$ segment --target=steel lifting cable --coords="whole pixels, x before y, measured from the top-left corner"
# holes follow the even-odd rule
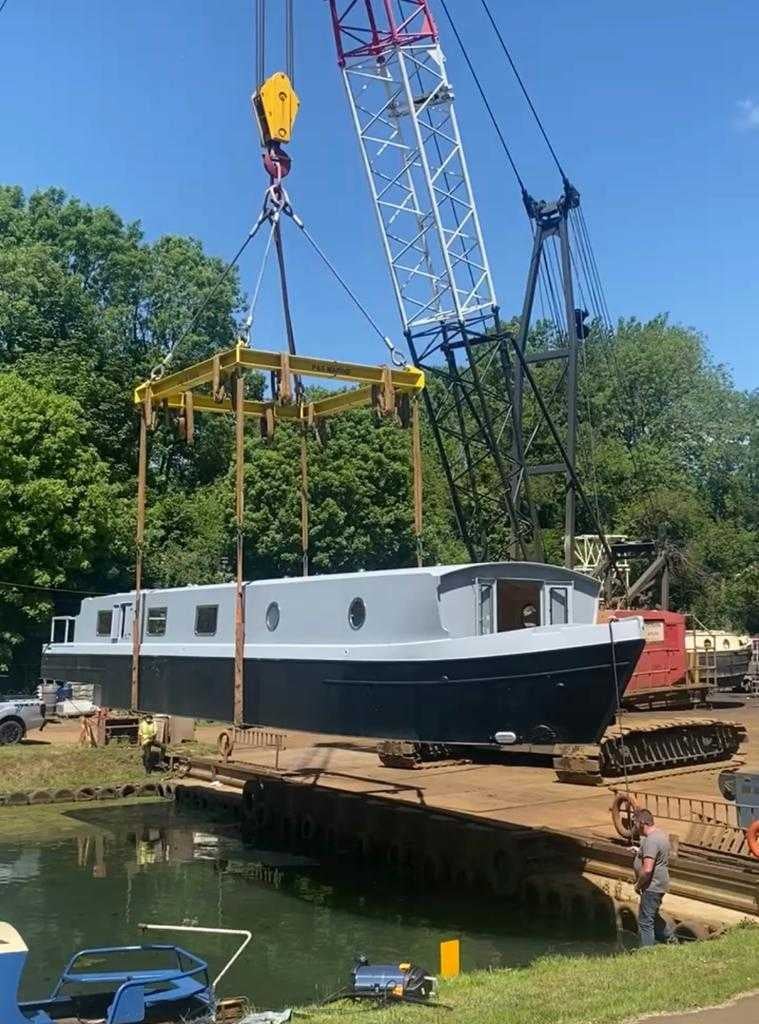
[[[255,38],[255,47],[256,89],[265,80],[266,74],[266,0],[255,0],[254,26]],[[294,28],[293,0],[284,0],[284,27],[285,69],[289,79],[294,85],[295,77]]]
[[[620,744],[622,755],[622,768],[625,792],[630,814],[633,815],[633,806],[630,791],[627,767],[627,747],[625,743],[620,686],[613,626],[617,619],[610,617],[608,622],[613,676],[615,689],[616,715],[620,732]]]
[[[271,228],[269,233],[249,306],[248,314],[244,322],[243,327],[249,345],[254,316],[258,301],[265,271],[276,227],[276,223],[272,219]]]
[[[446,0],[439,0],[478,91],[492,125],[496,133],[523,195],[528,195],[524,182],[519,172],[515,161],[485,91],[480,78],[476,70],[450,12]]]
[[[285,0],[285,62],[286,72],[291,82],[294,86],[295,78],[294,36],[293,0]]]
[[[398,350],[389,337],[384,334],[375,320],[310,233],[301,219],[294,212],[290,211],[289,215],[321,260],[367,322],[386,346],[391,357],[393,364],[400,368],[407,366],[409,360]]]
[[[481,0],[482,6],[519,85],[521,90],[560,174],[564,182],[568,181],[567,177],[530,96],[492,13],[487,0]]]
[[[255,40],[255,61],[256,77],[255,88],[258,89],[265,77],[266,50],[265,46],[266,34],[266,0],[255,0],[255,16],[254,20]]]
[[[167,353],[151,371],[150,376],[151,381],[160,380],[169,364],[173,359],[177,350],[195,327],[200,317],[240,259],[250,243],[255,237],[263,223],[268,219],[263,210],[256,223],[250,230],[235,254],[220,274],[210,291],[196,309],[188,325],[177,340],[170,347]]]

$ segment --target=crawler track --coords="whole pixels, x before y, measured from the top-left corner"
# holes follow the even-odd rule
[[[661,719],[634,726],[614,725],[607,730],[599,745],[574,746],[557,749],[553,764],[559,781],[594,785],[605,779],[614,779],[626,775],[636,776],[656,774],[666,774],[678,769],[708,765],[729,760],[739,752],[746,739],[746,729],[741,723],[703,718],[673,720]]]

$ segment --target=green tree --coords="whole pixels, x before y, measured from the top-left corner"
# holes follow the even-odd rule
[[[124,535],[125,510],[108,478],[108,468],[89,441],[80,406],[70,398],[33,386],[14,372],[0,372],[0,600],[0,666],[7,671],[14,648],[22,642],[28,630],[46,622],[53,606],[48,588],[68,587],[88,577],[103,551]]]

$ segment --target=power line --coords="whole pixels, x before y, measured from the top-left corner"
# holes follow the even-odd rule
[[[66,588],[58,587],[48,587],[37,585],[15,583],[10,581],[0,580],[0,589],[9,589],[26,590],[53,593],[63,593],[82,596],[104,596],[103,592],[98,592]],[[2,7],[0,7],[0,12],[2,11]]]
[[[0,14],[3,11],[8,1],[9,0],[2,0],[2,3],[0,3]]]

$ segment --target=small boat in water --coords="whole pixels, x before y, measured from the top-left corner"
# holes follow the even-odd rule
[[[0,1021],[4,1024],[176,1024],[180,1022],[213,1022],[215,1010],[214,990],[206,962],[179,946],[166,944],[157,944],[87,949],[79,951],[70,960],[49,997],[41,1000],[18,1002],[18,990],[28,952],[26,944],[16,929],[9,923],[0,922]]]
[[[442,566],[256,581],[244,584],[244,722],[294,730],[444,744],[572,744],[597,742],[608,725],[644,645],[641,619],[631,618],[598,625],[599,583],[588,576],[553,565],[513,562]],[[140,627],[139,706],[142,710],[230,722],[233,718],[235,598],[234,583],[144,591]],[[105,706],[130,707],[134,592],[84,599],[78,617],[56,623],[42,659],[42,677],[96,684],[96,700]]]

